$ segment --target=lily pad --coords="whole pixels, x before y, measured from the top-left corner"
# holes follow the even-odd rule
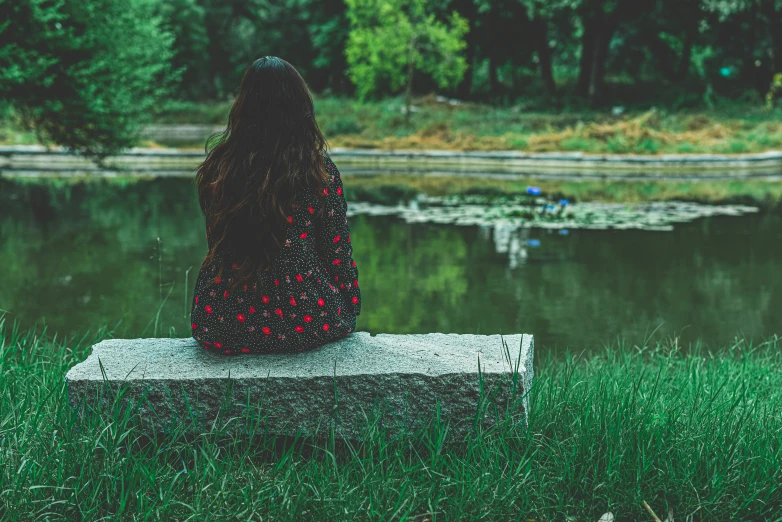
[[[394,215],[410,223],[435,223],[468,226],[478,225],[491,226],[503,223],[513,227],[530,227],[550,229],[637,229],[662,231],[671,230],[673,224],[687,222],[703,217],[724,215],[729,216],[738,216],[759,211],[756,207],[740,205],[709,205],[681,202],[654,202],[634,204],[618,203],[553,203],[541,198],[501,198],[478,195],[439,197],[422,196],[405,204],[387,205],[365,202],[351,202],[348,215]]]

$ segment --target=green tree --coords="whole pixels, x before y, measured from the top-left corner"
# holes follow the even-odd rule
[[[551,19],[561,14],[566,7],[570,7],[570,0],[518,0],[526,10],[529,21],[531,36],[533,40],[538,59],[539,70],[541,79],[548,92],[554,94],[557,88],[553,73],[553,58],[550,46],[549,25]]]
[[[495,98],[499,95],[507,96],[514,88],[514,79],[518,73],[534,67],[532,60],[535,52],[533,31],[524,7],[516,0],[474,0],[476,9],[474,18],[471,22],[470,39],[477,49],[479,67],[485,71],[485,84],[481,90],[490,98]],[[471,61],[475,61],[475,52]]]
[[[582,29],[581,50],[577,88],[578,93],[595,101],[602,96],[605,83],[606,63],[609,57],[610,44],[619,26],[630,13],[638,13],[638,6],[627,0],[571,0],[571,4],[578,14]]]
[[[13,106],[23,125],[35,132],[42,142],[53,142],[99,159],[135,143],[140,125],[152,115],[177,75],[170,67],[172,38],[153,14],[156,6],[152,0],[91,0],[87,2],[73,2],[61,0],[0,0],[0,100]]]
[[[426,0],[403,0],[399,2],[391,2],[387,0],[346,0],[350,29],[346,49],[349,79],[356,85],[358,96],[362,99],[378,91],[382,82],[386,82],[391,91],[405,90],[405,118],[409,120],[414,71],[419,71],[432,77],[439,87],[458,86],[467,68],[467,63],[462,53],[466,46],[464,38],[469,29],[467,20],[454,11],[447,21],[438,20],[430,10]]]
[[[307,28],[313,52],[310,71],[308,71],[307,80],[309,87],[317,89],[328,89],[332,91],[343,92],[352,87],[345,76],[347,65],[344,51],[348,34],[348,25],[345,15],[346,7],[343,0],[310,0],[308,11],[309,16],[307,24]]]
[[[203,94],[209,90],[210,80],[202,65],[208,53],[209,40],[207,36],[206,23],[207,10],[196,0],[161,0],[157,2],[156,14],[162,18],[162,27],[174,36],[172,64],[182,71],[177,89],[178,95],[192,99],[203,98]]]

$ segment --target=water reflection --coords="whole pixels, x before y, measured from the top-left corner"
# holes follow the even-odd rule
[[[727,344],[738,334],[759,339],[782,331],[782,273],[777,269],[782,249],[782,218],[776,214],[708,218],[677,226],[670,232],[627,230],[572,230],[567,236],[556,230],[532,229],[506,222],[490,226],[460,226],[408,223],[394,217],[358,215],[351,218],[365,306],[357,328],[375,333],[462,333],[533,332],[541,348],[598,349],[620,337],[637,344],[662,324],[655,336],[680,335],[683,343],[702,338],[706,344]],[[0,181],[0,306],[27,324],[43,319],[51,331],[70,336],[105,324],[116,328],[118,336],[186,335],[193,275],[205,253],[203,227],[193,187],[187,180],[167,180],[47,185]]]
[[[539,240],[529,240],[530,228],[507,224],[499,224],[493,227],[493,239],[496,252],[500,254],[507,254],[509,268],[515,268],[526,263],[529,256],[528,250],[528,246],[534,248],[539,246]]]

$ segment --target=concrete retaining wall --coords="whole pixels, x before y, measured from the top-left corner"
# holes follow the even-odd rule
[[[191,339],[109,339],[94,346],[91,355],[66,373],[69,403],[83,415],[113,415],[112,401],[138,412],[146,430],[160,434],[184,425],[187,432],[208,431],[215,419],[227,420],[235,415],[243,420],[230,423],[235,428],[246,426],[248,404],[256,417],[267,415],[269,433],[325,435],[332,424],[341,438],[362,439],[362,428],[375,410],[390,436],[420,427],[433,418],[439,400],[441,421],[450,423],[452,441],[469,435],[478,408],[482,379],[485,401],[479,417],[484,426],[490,426],[508,409],[516,424],[526,424],[527,407],[524,392],[530,388],[533,376],[533,337],[528,335],[463,335],[445,334],[371,336],[363,331],[309,352],[294,354],[223,356],[204,351]]]
[[[601,155],[578,153],[527,153],[515,151],[446,151],[364,150],[333,148],[330,153],[341,170],[360,173],[431,172],[481,175],[486,173],[505,174],[590,175],[600,174],[606,177],[629,175],[640,177],[675,176],[679,175],[713,177],[717,176],[738,178],[759,175],[782,174],[782,151],[771,151],[763,153],[734,155],[708,154],[644,156],[632,155]],[[48,150],[40,146],[0,146],[0,170],[5,174],[28,175],[105,173],[110,170],[129,175],[172,175],[191,176],[204,155],[203,150],[155,149],[131,149],[106,160],[105,166],[99,167],[82,157],[71,155],[61,149]]]

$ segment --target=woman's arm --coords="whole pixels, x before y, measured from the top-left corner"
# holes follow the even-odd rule
[[[361,296],[358,284],[358,270],[355,262],[352,258],[352,249],[349,224],[346,216],[347,204],[343,194],[342,182],[339,171],[329,157],[325,156],[326,168],[330,178],[330,185],[325,189],[327,193],[324,198],[325,206],[322,218],[323,226],[318,236],[318,252],[324,263],[334,285],[338,287],[347,305],[355,315],[359,315],[361,308]]]

